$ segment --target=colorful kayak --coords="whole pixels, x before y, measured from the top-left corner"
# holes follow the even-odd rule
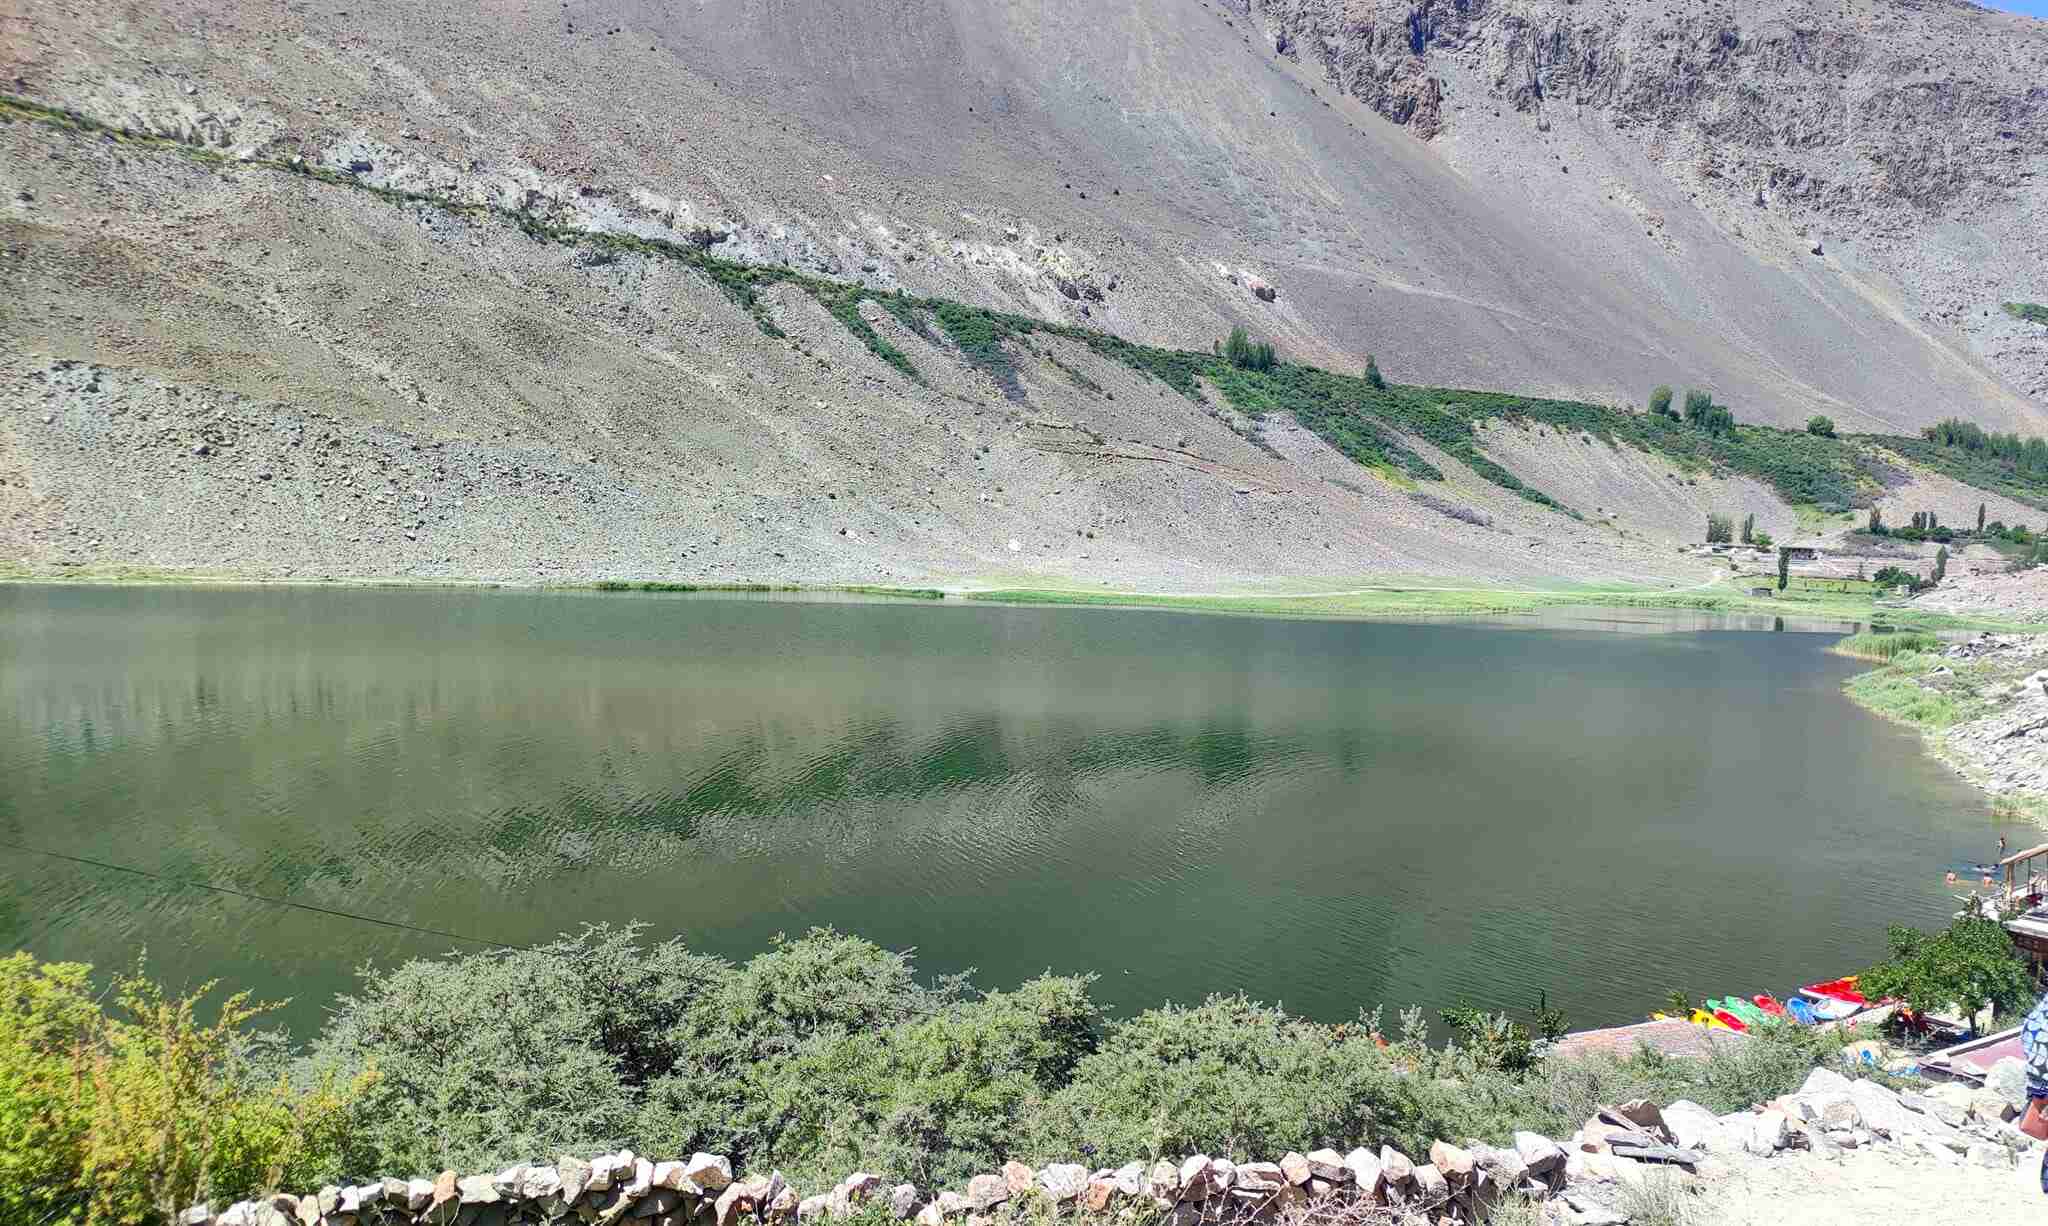
[[[1766,1024],[1769,1019],[1767,1014],[1751,1002],[1737,997],[1730,997],[1718,1002],[1719,1007],[1741,1019],[1746,1025],[1754,1027]]]
[[[1786,1009],[1775,997],[1767,993],[1752,996],[1753,1003],[1766,1014],[1775,1017],[1782,1018],[1786,1016]]]
[[[1713,1014],[1721,1024],[1732,1030],[1742,1032],[1748,1030],[1748,1024],[1734,1014],[1725,1010],[1716,1009]]]
[[[1856,975],[1839,979],[1811,985],[1802,988],[1802,992],[1809,996],[1842,1001],[1859,1006],[1865,1006],[1869,1001],[1855,990],[1857,979]]]
[[[1692,1012],[1689,1019],[1692,1023],[1704,1026],[1725,1028],[1725,1023],[1705,1009],[1695,1008]]]
[[[1785,1002],[1785,1007],[1792,1020],[1803,1025],[1811,1025],[1820,1020],[1816,1015],[1812,1006],[1805,1000],[1795,997]]]
[[[1818,1021],[1830,1021],[1843,1019],[1860,1012],[1862,1007],[1847,1001],[1822,997],[1810,999],[1806,1002],[1810,1011]]]

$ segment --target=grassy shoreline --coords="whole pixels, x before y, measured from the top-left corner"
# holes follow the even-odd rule
[[[216,575],[139,569],[93,570],[63,574],[0,566],[0,586],[132,586],[476,589],[624,594],[831,595],[1047,607],[1141,608],[1250,616],[1336,620],[1371,620],[1508,617],[1575,608],[1663,610],[1883,626],[1894,630],[2048,633],[2048,625],[1879,606],[1866,594],[1792,590],[1775,597],[1753,597],[1736,582],[1669,589],[1636,584],[1559,583],[1552,587],[1523,588],[1390,581],[1331,591],[1283,590],[1300,581],[1274,580],[1240,593],[1182,593],[948,582],[908,585],[792,581],[613,579],[568,582],[378,576],[319,576]]]
[[[2039,657],[1953,660],[1937,651],[1908,647],[1887,659],[1882,653],[1858,650],[1855,640],[1874,637],[1863,634],[1836,646],[1836,653],[1881,664],[1844,682],[1845,697],[1872,714],[1919,732],[1923,750],[1986,796],[1995,817],[2048,827],[2048,796],[2028,789],[1994,789],[1991,766],[1958,743],[1954,734],[1963,734],[1977,722],[1998,717],[2018,680],[2033,671]],[[1924,637],[1905,634],[1900,639]]]

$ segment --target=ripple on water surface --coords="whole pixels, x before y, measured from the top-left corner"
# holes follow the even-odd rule
[[[191,880],[495,941],[534,942],[587,922],[640,920],[716,953],[745,957],[777,934],[824,922],[918,952],[930,974],[976,966],[986,987],[1052,971],[1103,971],[1098,995],[1121,1010],[1239,990],[1335,1021],[1380,1003],[1524,1008],[1542,991],[1583,1024],[1626,1020],[1675,987],[1701,993],[1773,991],[1869,962],[1888,922],[1939,922],[1942,865],[1979,856],[1994,836],[1976,796],[1838,693],[1854,664],[1823,654],[1824,637],[1764,633],[1641,634],[1231,619],[1130,612],[394,591],[214,591],[0,588],[0,821],[18,842]],[[156,971],[188,982],[215,977],[295,1000],[287,1019],[304,1029],[359,963],[441,952],[451,942],[34,857],[10,856],[0,874],[0,939],[46,955],[125,965],[145,943]]]

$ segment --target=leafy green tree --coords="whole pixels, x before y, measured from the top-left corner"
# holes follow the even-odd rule
[[[1386,383],[1377,365],[1374,356],[1369,353],[1366,364],[1363,377],[1371,388],[1382,390],[1386,388]]]
[[[1945,545],[1938,548],[1933,576],[1934,581],[1938,583],[1945,578],[1946,566],[1948,561],[1949,553]]]
[[[1270,343],[1252,340],[1244,326],[1237,326],[1232,329],[1222,348],[1222,355],[1235,366],[1244,369],[1265,371],[1272,368],[1275,363],[1275,349]]]
[[[1648,407],[1650,413],[1661,416],[1672,417],[1678,416],[1672,407],[1674,393],[1672,388],[1667,385],[1659,385],[1653,389],[1649,396]]]
[[[1810,417],[1806,425],[1807,432],[1816,436],[1830,438],[1836,437],[1836,427],[1830,418],[1824,415],[1815,415]]]
[[[1944,1011],[1958,1005],[1970,1016],[1993,1004],[2001,1014],[2017,1013],[2033,1001],[2033,983],[2026,964],[2000,922],[1967,914],[1952,921],[1947,929],[1931,934],[1896,924],[1888,929],[1890,958],[1862,974],[1857,989],[1870,998],[1896,998],[1918,1012]]]
[[[1754,520],[1754,513],[1749,513],[1743,518],[1740,531],[1740,542],[1746,545],[1753,543],[1755,535]]]
[[[1702,427],[1706,424],[1708,415],[1714,406],[1711,393],[1703,390],[1689,389],[1684,396],[1684,417],[1688,424]]]
[[[1729,543],[1733,536],[1733,523],[1729,516],[1712,513],[1707,516],[1706,543]]]
[[[1881,535],[1885,532],[1885,528],[1880,509],[1874,505],[1870,509],[1868,519],[1867,531],[1872,534]]]
[[[1789,566],[1791,551],[1789,547],[1781,546],[1778,551],[1777,587],[1780,592],[1786,590],[1789,584]]]
[[[1986,507],[1986,503],[1980,502],[1977,512],[1977,526],[1976,530],[1981,534],[1985,528]]]

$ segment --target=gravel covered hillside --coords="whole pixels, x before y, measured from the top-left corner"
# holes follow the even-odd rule
[[[68,7],[0,0],[0,91],[217,156],[212,161],[19,120],[0,125],[0,331],[0,551],[15,568],[535,579],[650,578],[854,582],[1045,579],[1204,591],[1248,580],[1424,573],[1482,580],[1700,578],[1672,548],[1715,505],[1789,526],[1793,512],[1766,488],[1677,485],[1654,456],[1557,463],[1540,441],[1506,447],[1572,516],[1545,509],[1440,456],[1449,494],[1359,466],[1278,415],[1256,425],[1213,396],[1191,398],[1065,340],[1033,340],[997,365],[863,303],[864,327],[907,357],[913,379],[816,298],[778,285],[749,313],[694,270],[637,252],[535,240],[503,215],[973,304],[1195,350],[1242,322],[1293,359],[1356,372],[1369,351],[1401,381],[1627,403],[1658,382],[1707,384],[1746,421],[1800,422],[1819,408],[1850,429],[1908,429],[1947,412],[2048,433],[2028,322],[1964,323],[1948,280],[1912,276],[1907,254],[1969,251],[1984,295],[2033,298],[2040,239],[2020,225],[2040,156],[2038,94],[2005,65],[2039,30],[1944,5],[1909,10],[1947,23],[1918,70],[1960,113],[1952,166],[1931,190],[1922,112],[1834,144],[1795,124],[1715,123],[1811,56],[1697,50],[1718,29],[1580,7],[1530,45],[1535,16],[1509,5],[1209,5],[1158,0],[1127,6],[653,4],[619,0],[494,7],[194,2]],[[1551,54],[1612,25],[1632,66],[1565,113]],[[1765,162],[1706,174],[1701,131],[1721,149],[1796,148],[1753,220],[1721,190]],[[1367,84],[1442,76],[1434,120]],[[1826,158],[1877,159],[1896,146],[1890,170],[1815,188]],[[1983,115],[2011,112],[2010,157],[1982,153]],[[1641,48],[1674,42],[1670,99]],[[1397,7],[1420,23],[1405,53],[1390,43]],[[396,204],[364,188],[429,194],[443,205]],[[1532,86],[1501,87],[1533,44]],[[295,163],[335,182],[265,169]]]
[[[1683,211],[1711,227],[1712,258],[1795,264],[1801,252],[1834,267],[1833,275],[1934,338],[1960,339],[2008,383],[2038,401],[2048,390],[2048,330],[1998,309],[2048,283],[2048,246],[2037,220],[2048,201],[2048,23],[1955,0],[1793,0],[1676,6],[1619,0],[1228,0],[1283,57],[1316,67],[1330,83],[1436,146],[1448,161],[1478,176],[1512,181],[1568,173],[1601,186],[1605,204],[1634,212],[1645,240],[1674,248],[1701,241],[1671,228],[1668,213],[1642,196],[1646,181],[1684,193]]]

